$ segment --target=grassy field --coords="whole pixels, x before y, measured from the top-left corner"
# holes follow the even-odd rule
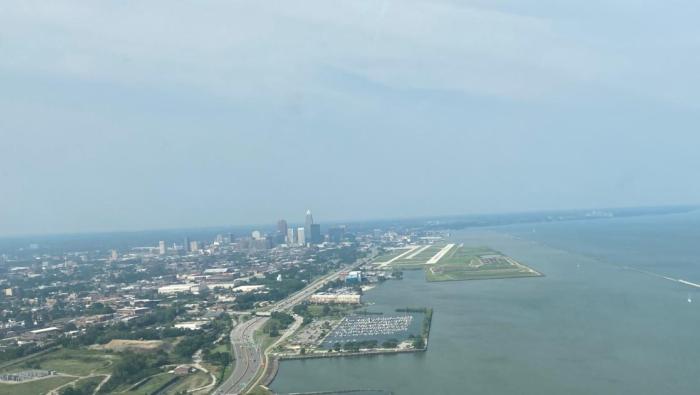
[[[20,363],[3,368],[1,372],[14,372],[29,369],[37,369],[54,370],[61,373],[78,376],[86,376],[92,373],[100,373],[105,372],[112,363],[118,357],[114,355],[98,351],[82,349],[67,349],[63,348],[25,360]]]
[[[213,353],[218,352],[230,352],[229,343],[227,342],[222,342],[222,343],[211,349],[212,354]]]
[[[266,349],[276,341],[279,339],[279,336],[275,337],[272,337],[265,333],[261,330],[259,330],[255,332],[254,337],[256,341],[256,342],[260,344],[261,349],[265,350]]]
[[[123,392],[119,392],[127,395],[138,395],[149,394],[154,393],[162,387],[169,381],[174,378],[174,375],[169,373],[160,373],[155,375],[151,376],[146,380],[135,386],[132,386],[127,390]]]
[[[196,371],[198,372],[183,377],[179,380],[173,385],[169,386],[165,392],[165,394],[175,394],[187,391],[188,390],[199,388],[208,384],[211,383],[211,379],[210,375],[200,371]],[[144,392],[139,391],[140,394]]]
[[[52,378],[37,380],[19,384],[10,384],[0,383],[0,395],[42,395],[57,387],[75,380],[75,378],[69,377],[54,377]]]
[[[408,248],[402,248],[400,249],[390,250],[381,255],[374,259],[374,262],[379,263],[385,262],[390,260],[408,251]]]
[[[425,267],[427,281],[452,281],[469,280],[542,276],[541,274],[509,257],[487,247],[468,247],[460,246],[454,248],[437,263]]]
[[[224,367],[217,365],[206,363],[202,364],[211,372],[212,372],[219,382],[224,381],[232,372],[235,365],[235,360],[233,359],[234,355],[231,355],[231,361],[228,365]],[[230,344],[229,342],[225,342],[227,343],[220,344],[213,348],[211,352],[231,353]]]
[[[106,376],[92,376],[94,377],[89,377],[79,380],[72,384],[73,387],[82,391],[86,393],[92,393],[97,386],[104,380]]]
[[[272,395],[273,393],[269,390],[265,388],[262,386],[258,385],[250,391],[247,393],[250,395]]]
[[[111,364],[120,357],[99,351],[83,349],[74,349],[60,348],[52,351],[21,360],[17,363],[5,366],[0,372],[4,373],[17,372],[30,369],[36,369],[53,370],[59,373],[74,376],[87,376],[91,374],[99,374],[108,372]],[[11,394],[44,394],[60,386],[75,380],[76,377],[59,377],[37,380],[19,384],[0,384],[0,395]],[[97,385],[105,376],[97,376],[78,380],[76,385]]]

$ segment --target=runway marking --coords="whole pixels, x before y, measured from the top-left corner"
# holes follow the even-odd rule
[[[420,247],[421,246],[412,246],[409,250],[387,261],[380,264],[379,267],[384,267],[410,254]]]
[[[438,262],[456,245],[452,243],[448,244],[444,247],[429,260],[425,263],[428,264],[434,264]]]
[[[412,259],[430,247],[431,247],[431,245],[427,245],[419,249],[410,255],[405,258],[407,259]]]

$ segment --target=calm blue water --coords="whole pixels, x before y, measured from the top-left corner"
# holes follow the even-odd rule
[[[566,223],[562,222],[503,228],[503,231],[550,246],[597,259],[602,262],[620,266],[629,266],[695,282],[700,282],[700,211],[685,214],[658,216],[645,216],[622,219],[611,219]]]
[[[418,354],[283,362],[272,388],[280,393],[364,388],[390,391],[396,394],[693,394],[700,392],[700,293],[697,289],[626,268],[632,267],[700,283],[700,213],[681,215],[542,224],[460,232],[454,239],[472,245],[491,245],[544,273],[546,277],[462,282],[426,283],[421,272],[407,272],[403,281],[390,282],[367,293],[366,298],[380,307],[433,306],[434,314],[429,351]]]

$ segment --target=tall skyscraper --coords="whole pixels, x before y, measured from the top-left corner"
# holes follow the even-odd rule
[[[165,255],[166,253],[166,246],[165,241],[159,241],[159,254],[161,255]]]
[[[344,239],[345,235],[345,225],[337,227],[331,228],[328,231],[329,239],[330,241],[335,243],[339,243]]]
[[[184,239],[183,244],[183,248],[184,252],[190,252],[190,242],[189,237],[186,236]]]
[[[281,219],[277,222],[277,230],[280,234],[285,235],[287,234],[288,228],[287,220]]]
[[[322,240],[320,224],[311,224],[309,238],[310,236],[310,242],[314,244],[318,244],[322,242],[324,240]]]
[[[297,230],[297,243],[302,246],[305,246],[306,244],[305,229],[304,227],[299,227]]]
[[[287,245],[291,246],[295,244],[295,233],[293,228],[288,228],[287,233],[286,241]]]
[[[310,210],[307,210],[305,218],[305,223],[304,228],[305,234],[308,238],[311,234],[311,225],[314,224],[313,218],[312,214]]]

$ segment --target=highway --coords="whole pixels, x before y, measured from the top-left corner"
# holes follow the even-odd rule
[[[239,324],[232,330],[230,336],[235,358],[235,366],[231,375],[213,394],[218,395],[241,394],[249,390],[253,381],[266,369],[267,359],[265,353],[255,341],[254,335],[257,330],[261,329],[269,317],[258,316]],[[349,266],[320,278],[299,291],[280,301],[271,306],[267,311],[285,311],[300,303],[322,287],[328,282],[336,280],[342,272],[355,269],[368,261],[364,259]],[[290,331],[299,326],[294,325]]]
[[[250,382],[256,375],[261,366],[262,358],[260,347],[255,343],[254,336],[255,332],[260,329],[269,318],[267,317],[254,317],[248,321],[238,324],[232,331],[230,336],[235,357],[235,364],[233,372],[229,377],[213,394],[218,395],[242,393]]]

